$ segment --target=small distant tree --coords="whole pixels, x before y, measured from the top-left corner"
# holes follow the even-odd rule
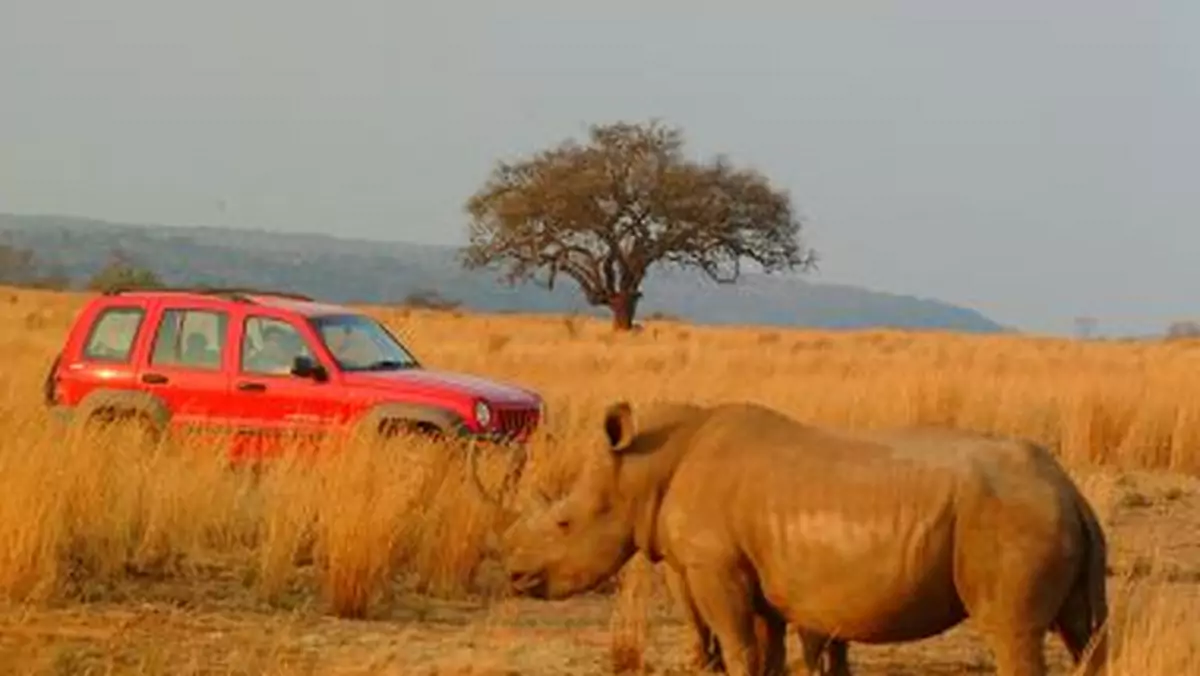
[[[0,243],[0,284],[22,287],[49,290],[64,290],[70,287],[71,279],[59,265],[47,265],[45,261],[40,260],[33,250],[20,247],[10,243]]]
[[[407,295],[402,302],[403,305],[414,308],[443,311],[447,311],[456,309],[462,304],[458,301],[447,298],[441,295],[438,291],[430,289],[418,289]]]
[[[1079,316],[1074,319],[1076,335],[1081,339],[1086,340],[1091,339],[1095,334],[1099,322],[1097,318],[1090,316]]]
[[[30,284],[31,287],[44,290],[63,291],[71,288],[72,282],[70,275],[59,265],[52,265],[46,273],[39,275],[37,279]]]
[[[465,203],[470,216],[469,243],[463,250],[464,267],[477,268],[500,264],[503,279],[511,284],[530,279],[552,290],[559,273],[574,279],[590,305],[610,308],[617,330],[631,329],[642,292],[642,282],[651,266],[661,263],[697,268],[717,283],[736,283],[744,260],[756,261],[765,272],[810,268],[816,261],[815,252],[802,246],[798,238],[800,226],[787,193],[775,188],[756,170],[735,168],[723,156],[704,163],[684,158],[682,131],[653,122],[642,125],[620,123],[592,126],[587,146],[570,140],[517,162],[498,162],[486,184]]]
[[[32,250],[7,243],[0,243],[0,284],[17,286],[29,283],[37,279],[38,275],[38,265],[36,256]]]
[[[109,262],[88,281],[87,288],[94,291],[105,292],[118,288],[141,289],[163,288],[163,282],[153,270],[137,264],[121,251],[115,251],[111,254]]]
[[[1168,327],[1166,333],[1166,338],[1170,340],[1191,339],[1200,338],[1200,323],[1188,320],[1174,321]]]

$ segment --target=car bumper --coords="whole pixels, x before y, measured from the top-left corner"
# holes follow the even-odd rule
[[[532,436],[532,430],[521,434],[508,434],[497,431],[474,431],[467,429],[460,429],[458,436],[461,440],[468,441],[481,442],[494,445],[501,445],[522,444],[527,443]]]

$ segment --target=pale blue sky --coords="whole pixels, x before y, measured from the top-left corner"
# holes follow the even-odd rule
[[[1194,1],[1059,0],[756,3],[636,2],[427,2],[252,0],[67,2],[0,0],[0,211],[63,213],[139,222],[232,225],[445,243],[463,240],[462,204],[497,158],[583,134],[589,122],[658,117],[683,127],[696,153],[721,152],[761,168],[789,190],[810,222],[809,240],[824,254],[817,280],[848,282],[967,304],[1000,321],[1035,331],[1070,332],[1075,314],[1096,314],[1107,332],[1158,331],[1174,317],[1200,317],[1197,166],[1200,113],[1200,14]]]

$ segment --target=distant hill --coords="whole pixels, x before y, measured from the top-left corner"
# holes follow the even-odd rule
[[[33,251],[44,268],[56,270],[80,284],[106,264],[114,248],[155,271],[168,283],[263,287],[302,292],[335,302],[396,303],[414,293],[432,291],[467,308],[492,311],[577,312],[606,316],[606,310],[587,307],[571,283],[563,283],[552,292],[531,284],[511,288],[497,281],[493,272],[463,270],[452,247],[206,227],[142,226],[68,217],[0,214],[0,241]],[[799,277],[746,273],[736,286],[716,285],[692,270],[658,269],[646,279],[640,318],[659,311],[698,323],[803,326],[830,328],[888,327],[951,330],[982,333],[1005,331],[1004,327],[973,310],[930,299],[876,292],[853,286],[815,283]]]

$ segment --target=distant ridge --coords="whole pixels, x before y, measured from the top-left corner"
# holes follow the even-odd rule
[[[320,234],[297,234],[203,226],[134,225],[68,216],[0,214],[0,234],[7,243],[34,251],[39,260],[81,282],[107,263],[111,250],[118,249],[151,268],[169,283],[270,287],[302,292],[335,302],[396,303],[415,293],[432,291],[469,309],[489,311],[572,312],[606,315],[606,310],[587,307],[569,282],[551,292],[531,284],[511,288],[496,281],[494,273],[463,270],[456,260],[456,248],[447,246],[341,238]],[[704,324],[748,324],[826,328],[882,328],[935,329],[979,333],[1004,332],[1010,330],[974,310],[936,300],[869,290],[851,285],[817,283],[801,277],[745,273],[737,285],[717,285],[691,270],[657,269],[647,277],[640,318],[658,312]]]

